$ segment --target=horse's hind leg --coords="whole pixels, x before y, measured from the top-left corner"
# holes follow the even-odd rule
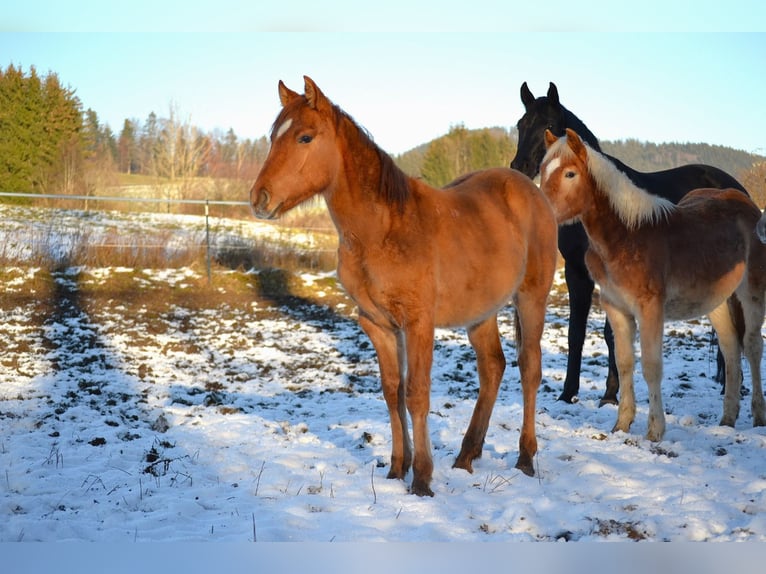
[[[766,304],[763,291],[759,289],[754,292],[744,294],[738,298],[742,304],[745,327],[743,341],[744,352],[750,367],[752,382],[752,391],[751,408],[753,420],[753,426],[766,426],[766,404],[763,393],[760,368],[763,351],[763,342],[761,331],[766,310]]]
[[[535,422],[537,394],[542,377],[542,363],[541,339],[544,325],[546,301],[545,297],[526,295],[521,291],[515,299],[517,327],[516,331],[518,354],[518,359],[523,397],[523,417],[521,433],[519,444],[519,454],[516,467],[529,476],[534,476],[533,458],[537,451],[537,444]]]
[[[461,448],[453,467],[465,469],[469,472],[473,472],[472,461],[481,455],[491,415],[505,368],[506,362],[501,345],[496,314],[488,319],[468,329],[469,340],[476,353],[480,386],[477,400],[470,423],[463,439]]]
[[[740,360],[741,350],[735,325],[727,302],[725,301],[709,314],[708,316],[717,334],[720,348],[724,356],[726,374],[723,413],[720,423],[723,426],[734,426],[739,413],[740,393],[740,379],[741,367]]]
[[[377,354],[384,397],[388,408],[392,434],[392,444],[391,465],[387,478],[404,479],[412,464],[412,447],[407,422],[407,416],[405,398],[405,384],[402,371],[404,363],[404,357],[399,356],[402,345],[398,345],[396,333],[380,327],[364,315],[360,315],[359,320],[360,325],[372,342]]]

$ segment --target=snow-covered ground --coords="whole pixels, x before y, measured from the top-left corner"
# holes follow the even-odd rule
[[[0,541],[356,542],[597,541],[766,541],[766,428],[753,428],[748,395],[744,398],[736,429],[718,426],[722,405],[707,320],[673,323],[666,326],[664,396],[668,428],[661,444],[646,441],[647,392],[638,368],[638,415],[630,434],[611,433],[616,407],[598,407],[606,372],[601,313],[593,312],[586,347],[579,404],[556,402],[565,375],[567,311],[563,297],[553,297],[544,336],[543,383],[538,398],[538,476],[530,479],[514,469],[522,407],[518,370],[509,362],[481,459],[475,462],[473,475],[452,467],[478,391],[473,356],[464,331],[437,330],[430,421],[434,455],[434,499],[408,495],[406,482],[385,479],[390,452],[390,432],[373,350],[344,303],[269,305],[254,294],[250,301],[205,308],[178,303],[136,312],[117,297],[90,308],[80,294],[108,281],[121,282],[126,292],[152,286],[189,292],[204,272],[194,269],[137,270],[118,268],[73,268],[55,274],[58,303],[48,316],[40,318],[32,290],[45,270],[19,267],[5,270],[0,346]],[[511,312],[506,308],[500,318],[507,358],[515,358]],[[300,279],[308,288],[325,278],[304,273]]]

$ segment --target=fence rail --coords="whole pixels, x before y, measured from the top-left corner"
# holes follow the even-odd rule
[[[236,206],[248,206],[250,202],[242,201],[197,199],[143,198],[112,196],[94,196],[51,194],[43,194],[15,192],[0,192],[0,197],[64,200],[94,201],[126,202],[168,204],[181,204],[200,205],[204,206],[206,245],[206,262],[208,282],[211,282],[211,250],[210,233],[209,206],[213,205]]]
[[[244,206],[248,206],[249,202],[245,201],[223,200],[213,200],[203,199],[195,200],[191,199],[149,198],[141,198],[114,196],[91,196],[77,195],[47,194],[4,192],[0,192],[0,197],[14,197],[19,198],[42,199],[70,200],[89,201],[131,202],[140,203],[177,204],[214,205]]]

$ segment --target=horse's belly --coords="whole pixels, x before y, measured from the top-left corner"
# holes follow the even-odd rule
[[[448,293],[441,293],[436,302],[435,317],[435,325],[442,327],[459,327],[479,323],[495,314],[510,301],[514,292],[514,285],[509,281],[501,281],[497,283],[478,279],[464,289],[455,287]]]
[[[667,320],[682,320],[707,315],[724,302],[736,289],[742,280],[744,273],[744,262],[740,262],[730,271],[714,281],[704,282],[682,282],[678,285],[673,283],[669,284],[665,305],[665,315]]]

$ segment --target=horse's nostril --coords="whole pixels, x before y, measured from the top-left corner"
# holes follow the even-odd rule
[[[270,195],[266,189],[262,188],[253,194],[251,201],[251,205],[253,210],[256,214],[263,213],[270,200]]]

